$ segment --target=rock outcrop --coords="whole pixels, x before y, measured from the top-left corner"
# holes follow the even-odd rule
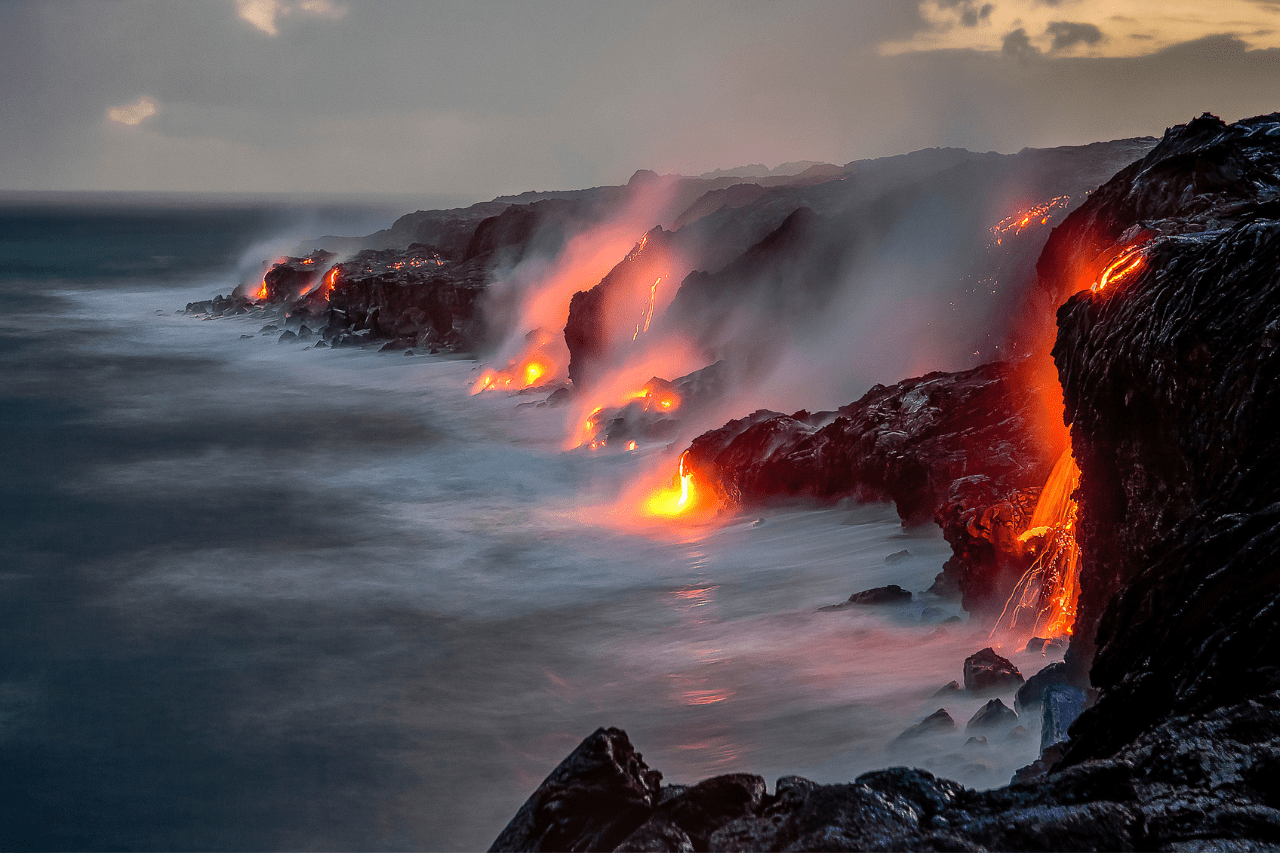
[[[967,610],[980,612],[1001,606],[1030,560],[1018,538],[1034,508],[1035,496],[1055,460],[1033,428],[1039,404],[1030,376],[1013,364],[995,363],[958,373],[933,373],[888,387],[874,386],[863,398],[835,412],[782,414],[762,410],[698,437],[689,447],[687,463],[702,481],[713,485],[730,503],[750,507],[793,498],[831,501],[846,497],[867,501],[893,501],[906,525],[938,520],[957,557],[948,563],[938,584],[958,587]]]
[[[1061,243],[1041,264],[1047,293],[1068,285],[1067,276],[1091,282],[1123,251],[1140,242],[1145,262],[1097,291],[1073,295],[1060,312],[1055,358],[1061,377],[1080,477],[1079,539],[1084,559],[1078,617],[1066,669],[1086,669],[1099,698],[1069,728],[1070,739],[1047,752],[1038,769],[1005,788],[980,792],[901,767],[866,775],[846,785],[821,785],[786,776],[744,816],[713,818],[695,828],[709,850],[985,849],[1132,850],[1258,849],[1280,845],[1280,805],[1275,780],[1280,763],[1280,431],[1280,153],[1280,114],[1226,126],[1209,116],[1172,130],[1143,161],[1117,176],[1063,225]],[[649,835],[644,850],[694,849],[691,833],[674,820],[667,835]],[[1072,704],[1079,696],[1056,696],[1058,673],[1036,686],[1042,707]],[[541,849],[537,837],[504,833],[505,849]]]

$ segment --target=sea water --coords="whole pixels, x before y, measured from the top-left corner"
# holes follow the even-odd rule
[[[0,209],[6,267],[0,271],[0,452],[4,455],[0,557],[0,818],[11,842],[49,849],[484,849],[557,762],[597,726],[619,726],[668,782],[688,783],[718,773],[798,774],[829,783],[892,764],[919,765],[980,788],[1000,784],[1037,754],[1037,720],[1022,740],[986,732],[988,744],[966,744],[965,722],[986,700],[935,690],[961,675],[962,659],[992,642],[953,603],[923,593],[950,553],[936,528],[904,533],[891,506],[796,508],[726,517],[713,526],[639,525],[616,502],[628,482],[674,458],[661,446],[625,453],[562,452],[563,415],[533,395],[468,395],[479,366],[471,359],[280,344],[259,318],[197,319],[174,310],[231,289],[299,212],[256,206],[115,207],[60,203]],[[860,590],[893,582],[918,593],[908,605],[817,611]],[[312,233],[386,227],[391,211],[312,211]],[[892,738],[941,706],[959,722],[956,731],[894,747]],[[1041,655],[1002,650],[1028,674],[1048,662]]]

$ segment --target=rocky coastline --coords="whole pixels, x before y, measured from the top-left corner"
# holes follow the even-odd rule
[[[977,792],[918,769],[891,768],[836,786],[783,776],[770,793],[762,777],[735,773],[691,785],[663,785],[619,729],[600,729],[585,740],[539,787],[496,840],[493,850],[721,850],[1250,849],[1280,845],[1280,804],[1273,785],[1280,748],[1280,562],[1280,441],[1277,436],[1280,311],[1280,119],[1280,113],[1226,125],[1210,115],[1171,129],[1154,149],[1106,183],[1054,230],[1040,258],[1038,289],[1028,300],[1060,304],[1053,352],[1080,477],[1078,541],[1083,556],[1077,619],[1065,663],[1030,679],[1018,693],[1020,707],[1045,714],[1051,739],[1040,760],[1005,788]],[[798,494],[893,497],[905,521],[933,516],[968,529],[998,528],[1004,509],[982,522],[984,507],[1008,506],[1010,533],[1049,455],[1022,439],[1029,382],[1000,386],[1017,366],[991,365],[966,374],[936,375],[877,389],[838,413],[757,413],[700,437],[688,450],[693,465],[744,506]],[[944,425],[966,402],[982,401],[972,432]]]

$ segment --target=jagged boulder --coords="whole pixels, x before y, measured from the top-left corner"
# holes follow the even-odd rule
[[[612,850],[648,819],[661,799],[660,785],[661,774],[647,767],[622,730],[601,728],[585,739],[538,787],[491,846],[491,851],[579,851]]]
[[[1011,730],[1018,720],[1018,715],[998,698],[989,701],[972,716],[966,724],[966,732],[973,730],[989,730],[996,729]]]
[[[955,726],[954,720],[946,710],[941,708],[905,730],[894,739],[895,743],[913,739],[926,735],[954,730]]]
[[[1017,668],[1012,662],[996,653],[993,648],[987,647],[965,659],[963,667],[965,689],[971,692],[978,693],[1000,692],[1013,689],[1024,682],[1024,678]]]

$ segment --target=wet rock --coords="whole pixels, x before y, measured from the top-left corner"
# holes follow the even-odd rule
[[[959,693],[962,689],[957,681],[953,680],[940,688],[931,695],[934,697],[947,696],[953,694]]]
[[[1040,710],[1044,694],[1051,686],[1066,685],[1073,681],[1073,676],[1064,662],[1054,662],[1033,675],[1016,691],[1014,708],[1019,714],[1036,713]]]
[[[759,812],[765,800],[766,786],[763,777],[745,774],[731,774],[705,780],[693,786],[684,788],[671,796],[664,796],[655,813],[619,846],[617,850],[668,850],[672,841],[681,849],[687,838],[690,850],[706,850],[713,834],[732,821],[745,817],[752,817]]]
[[[1070,685],[1050,685],[1044,691],[1042,701],[1041,749],[1068,740],[1068,728],[1079,717],[1086,703],[1086,692]]]
[[[240,334],[240,339],[244,340],[245,339],[252,339],[255,337],[252,335],[242,334],[241,336]]]
[[[581,743],[538,787],[500,834],[491,847],[491,851],[534,851],[613,850],[651,816],[659,800],[661,774],[648,768],[622,730],[600,728]]]
[[[561,387],[552,392],[548,397],[546,402],[550,406],[560,406],[569,402],[572,398],[572,391],[566,387]]]
[[[277,341],[280,344],[290,343],[298,339],[298,336],[294,331],[287,330],[282,332]]]
[[[911,554],[908,549],[904,549],[886,556],[883,561],[889,565],[893,565],[898,564],[910,558]]]
[[[965,659],[963,667],[965,689],[978,694],[1011,690],[1024,682],[1024,677],[1010,661],[997,654],[992,648],[987,647]]]
[[[925,735],[954,730],[955,726],[954,719],[943,709],[939,709],[921,721],[905,730],[894,739],[893,743],[917,738]]]
[[[1040,410],[1037,390],[1045,379],[1017,365],[997,363],[954,374],[934,373],[890,386],[875,386],[861,399],[834,412],[784,414],[762,410],[701,435],[689,445],[687,461],[696,474],[732,504],[748,507],[767,504],[783,497],[806,497],[821,500],[893,501],[905,525],[938,522],[954,551],[933,591],[959,591],[964,607],[974,613],[999,609],[1029,564],[1030,556],[1018,539],[1034,508],[1036,490],[1047,476],[1053,461],[1037,439],[1033,424]]]
[[[989,701],[970,718],[966,725],[966,732],[973,730],[1009,729],[1016,725],[1018,720],[1018,715],[998,698]]]
[[[853,605],[876,605],[905,603],[912,600],[912,593],[895,584],[869,589],[852,594],[846,603]]]

